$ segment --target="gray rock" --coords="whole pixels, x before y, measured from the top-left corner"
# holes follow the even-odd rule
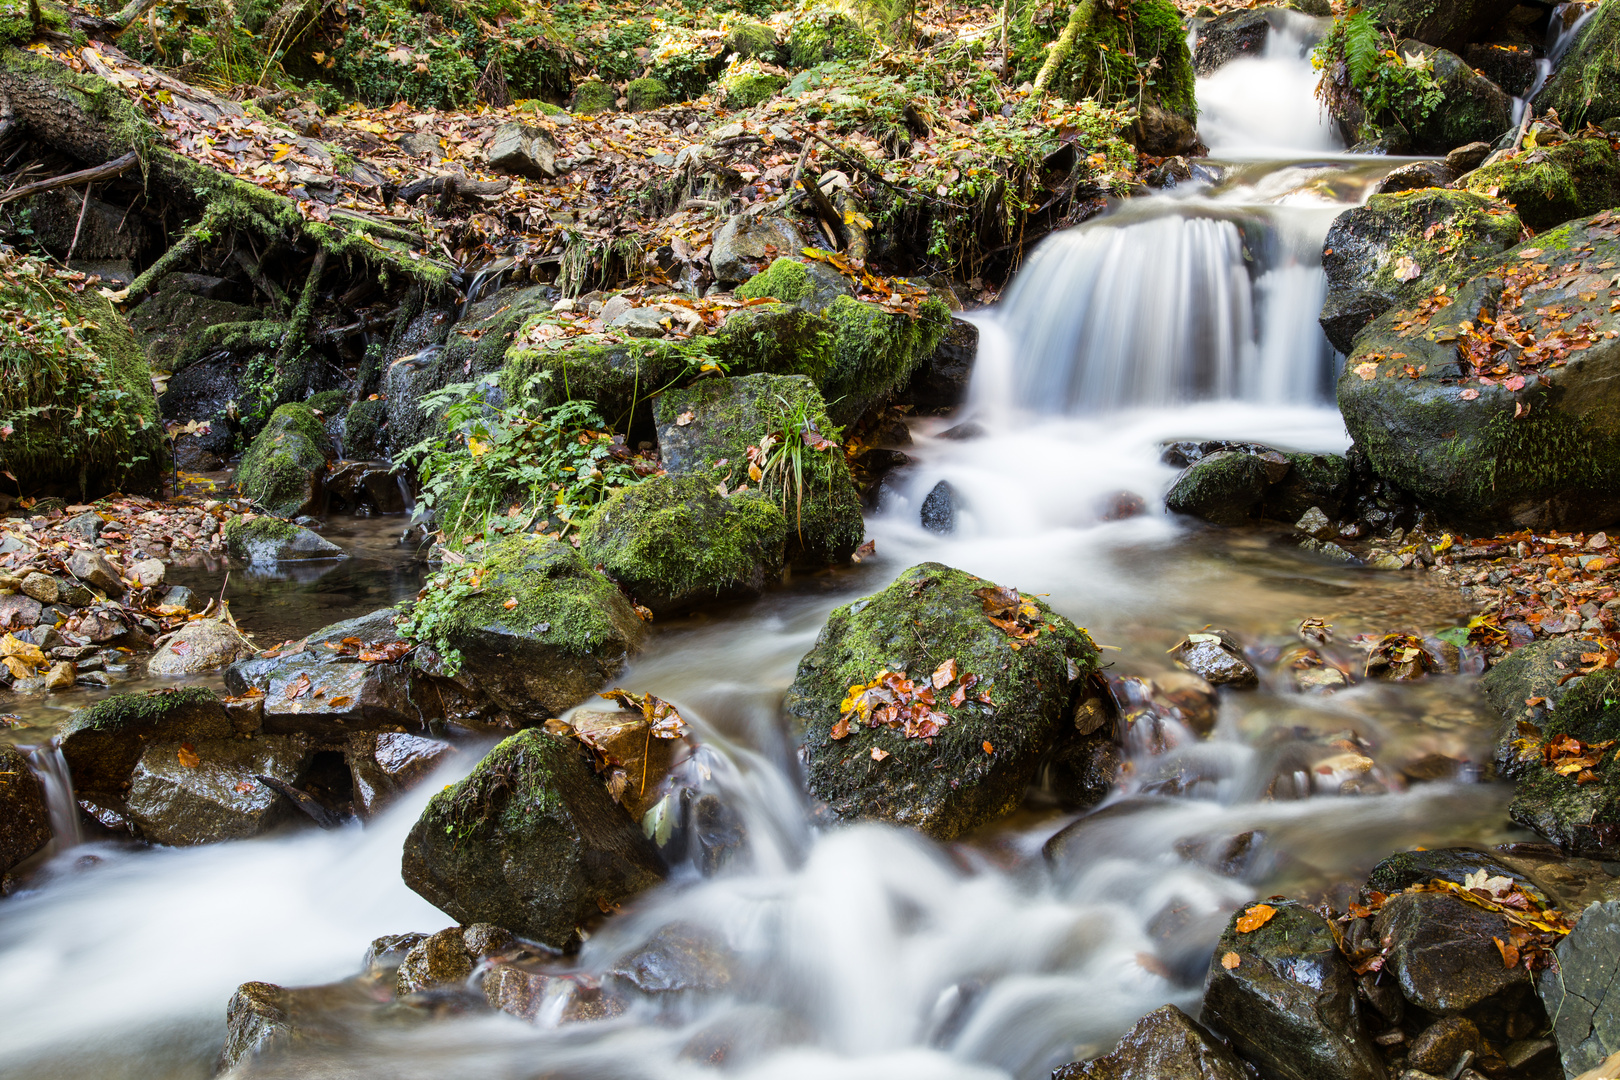
[[[1236,451],[1218,451],[1193,463],[1178,477],[1165,499],[1166,507],[1173,512],[1200,518],[1217,524],[1234,525],[1243,523],[1254,517],[1271,483],[1266,464],[1258,456]]]
[[[193,687],[175,691],[122,694],[104,698],[70,716],[57,736],[60,749],[72,773],[76,794],[101,795],[119,801],[145,746],[153,741],[194,743],[210,739],[228,739],[234,731],[224,708],[211,690]]]
[[[426,132],[412,132],[401,136],[397,145],[403,152],[414,157],[433,155],[437,156],[441,150],[441,139],[436,135]]]
[[[395,994],[400,997],[435,987],[464,984],[472,973],[475,960],[465,945],[462,929],[458,926],[442,930],[414,944],[405,955],[396,973]]]
[[[208,598],[199,596],[190,589],[183,586],[172,586],[163,596],[162,604],[180,607],[191,613],[197,613],[203,611],[209,602]]]
[[[142,587],[153,588],[163,585],[166,572],[165,564],[161,560],[150,558],[135,563],[130,567],[129,579]]]
[[[76,534],[84,539],[92,542],[98,538],[106,523],[100,515],[94,512],[85,512],[69,520],[62,525],[62,529]]]
[[[254,565],[273,565],[281,562],[343,559],[349,557],[342,548],[306,528],[288,522],[261,516],[251,520],[235,519],[226,528],[226,548],[230,555]]]
[[[25,756],[13,746],[0,746],[0,876],[45,846],[52,838],[48,811],[42,787]]]
[[[400,663],[364,663],[351,656],[326,655],[310,650],[277,659],[281,662],[245,681],[264,690],[263,731],[272,734],[307,734],[345,739],[350,733],[396,727],[419,728],[424,713],[412,701],[426,690],[412,670]]]
[[[1318,540],[1325,540],[1336,533],[1333,523],[1320,508],[1312,507],[1294,524],[1297,529]]]
[[[487,151],[489,167],[535,179],[554,178],[562,174],[556,163],[558,149],[553,139],[545,130],[518,122],[507,122],[498,127]]]
[[[777,216],[753,217],[738,215],[728,220],[713,236],[710,263],[715,279],[723,283],[742,283],[763,270],[778,256],[797,256],[805,245],[797,229],[783,218]]]
[[[1555,947],[1559,966],[1541,972],[1538,989],[1548,1017],[1552,1017],[1553,1029],[1566,1076],[1575,1077],[1593,1069],[1620,1050],[1620,899],[1589,906],[1581,915],[1573,932]]]
[[[657,307],[651,306],[630,308],[620,313],[608,324],[610,328],[615,329],[628,336],[639,338],[657,338],[665,336],[667,331],[662,322],[668,315]]]
[[[1165,1005],[1139,1020],[1110,1054],[1096,1059],[1071,1063],[1053,1071],[1052,1080],[1245,1080],[1247,1074],[1241,1062],[1203,1027],[1174,1005]]]
[[[44,606],[38,601],[30,597],[15,593],[0,595],[0,627],[23,628],[37,626]]]
[[[953,486],[947,481],[941,480],[930,491],[924,500],[920,510],[920,522],[925,529],[942,534],[949,534],[955,531],[958,506],[958,496]]]
[[[575,741],[530,728],[501,742],[463,781],[435,795],[406,840],[402,869],[405,884],[461,922],[489,922],[554,948],[564,948],[578,941],[577,929],[599,918],[604,907],[619,903],[660,882],[666,872],[655,848],[620,806],[614,802]]]
[[[181,847],[256,836],[289,815],[290,806],[279,793],[255,778],[263,774],[295,787],[301,782],[312,753],[312,742],[305,736],[262,736],[247,741],[237,738],[199,741],[195,743],[159,742],[146,746],[133,772],[127,802],[130,817],[149,841]]]
[[[1267,1080],[1385,1080],[1385,1068],[1364,1027],[1357,1003],[1355,977],[1326,922],[1319,915],[1292,901],[1272,902],[1277,914],[1256,930],[1240,934],[1235,925],[1244,912],[1238,911],[1214,951],[1205,990],[1203,1022],[1230,1039],[1235,1050],[1257,1066]],[[1230,954],[1235,954],[1237,963],[1229,968]]]
[[[93,551],[81,550],[73,553],[68,559],[67,569],[76,578],[110,598],[122,595],[125,590],[121,577],[104,555]]]
[[[672,924],[659,929],[650,940],[620,956],[608,970],[608,974],[624,981],[643,994],[658,995],[682,992],[717,992],[725,989],[731,981],[734,956],[714,934],[689,924]]]
[[[38,601],[43,605],[56,604],[59,598],[60,586],[59,580],[50,575],[38,572],[31,572],[22,580],[21,590],[23,594]]]
[[[222,668],[244,656],[256,654],[256,650],[239,632],[222,622],[209,618],[189,622],[164,643],[148,661],[148,673],[159,675],[185,675]]]
[[[1269,33],[1268,8],[1226,12],[1207,22],[1199,29],[1194,57],[1194,66],[1198,76],[1207,77],[1232,60],[1245,57],[1258,57],[1262,55]]]
[[[245,1061],[268,1054],[289,1044],[292,1037],[288,992],[280,986],[262,982],[247,982],[239,986],[232,996],[226,1010],[227,1036],[216,1073],[226,1073]]]
[[[1250,686],[1258,683],[1258,675],[1255,669],[1243,656],[1240,648],[1220,632],[1202,632],[1189,635],[1173,652],[1177,662],[1212,685]]]
[[[372,817],[392,803],[393,799],[429,774],[455,750],[449,743],[399,732],[364,732],[351,735],[346,744],[345,752],[353,780],[355,810],[363,819]]]
[[[1376,193],[1386,194],[1429,188],[1444,188],[1453,182],[1458,175],[1445,161],[1420,161],[1394,169],[1385,175],[1376,188]]]

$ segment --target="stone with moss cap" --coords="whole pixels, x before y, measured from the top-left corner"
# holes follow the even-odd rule
[[[386,450],[387,402],[379,398],[356,401],[350,405],[346,415],[345,434],[345,449],[354,457],[374,460],[383,458]]]
[[[612,86],[598,79],[591,78],[581,82],[576,88],[571,108],[572,112],[582,114],[594,114],[616,109],[617,94]]]
[[[517,335],[500,372],[499,385],[511,399],[528,387],[543,407],[570,401],[594,402],[598,413],[614,431],[644,429],[651,419],[653,398],[695,369],[705,358],[706,338],[684,343],[661,339],[612,340],[603,335],[585,335],[553,348],[550,342],[529,340],[540,320],[531,320]]]
[[[1604,2],[1593,14],[1533,102],[1539,114],[1552,107],[1571,132],[1590,122],[1612,130],[1614,122],[1620,119],[1620,6]]]
[[[1467,278],[1481,258],[1495,255],[1518,243],[1523,228],[1519,218],[1506,204],[1481,194],[1436,188],[1373,195],[1366,204],[1343,212],[1334,221],[1324,241],[1323,264],[1329,286],[1319,320],[1333,347],[1347,354],[1352,350],[1355,335],[1373,319],[1395,306],[1414,306],[1441,286],[1449,287]]]
[[[740,20],[731,27],[725,39],[724,52],[745,59],[768,57],[778,48],[778,38],[775,30],[766,24],[749,20]]]
[[[157,739],[176,742],[230,737],[234,732],[229,716],[213,691],[202,687],[114,695],[73,713],[56,737],[78,792],[122,798],[124,784],[128,782],[146,744]]]
[[[849,425],[904,386],[919,365],[934,352],[950,325],[950,308],[938,297],[930,297],[920,305],[916,316],[889,311],[877,305],[841,295],[825,310],[836,334],[834,366],[821,388],[834,422]]]
[[[243,458],[236,476],[236,483],[240,490],[270,513],[282,517],[293,517],[318,509],[322,478],[336,453],[319,418],[306,404],[291,403],[278,407]]]
[[[1607,139],[1578,139],[1563,144],[1529,149],[1505,160],[1481,167],[1463,178],[1461,182],[1468,190],[1485,194],[1495,193],[1514,206],[1523,223],[1536,230],[1543,230],[1579,216],[1588,216],[1620,204],[1620,161]]]
[[[1360,333],[1338,383],[1338,401],[1347,427],[1378,477],[1405,491],[1455,525],[1497,532],[1510,527],[1596,528],[1612,522],[1620,507],[1620,338],[1620,314],[1611,312],[1607,286],[1615,271],[1600,268],[1620,261],[1620,220],[1607,213],[1560,226],[1498,256],[1477,263],[1469,279],[1453,291],[1454,302],[1423,321],[1409,309],[1387,312]],[[1585,327],[1578,342],[1589,347],[1569,352],[1563,366],[1539,368],[1519,391],[1479,382],[1459,367],[1457,344],[1463,321],[1474,322],[1482,309],[1499,320],[1509,312],[1500,302],[1504,280],[1509,274],[1525,288],[1514,312],[1543,339],[1547,333],[1536,310],[1557,303],[1563,328]]]
[[[407,885],[461,923],[487,922],[558,950],[577,947],[580,929],[599,921],[603,912],[660,883],[666,872],[658,852],[620,805],[613,801],[576,740],[530,728],[503,741],[464,780],[434,796],[405,841],[401,872]]]
[[[1515,0],[1367,0],[1361,7],[1377,24],[1399,35],[1404,35],[1445,49],[1460,49],[1471,42],[1482,40],[1484,33],[1506,16],[1515,7]]]
[[[666,392],[655,405],[659,444],[670,475],[703,475],[717,482],[728,477],[732,488],[746,482],[746,451],[765,436],[804,421],[829,438],[834,429],[817,390],[807,377],[763,375],[703,380],[686,389]],[[839,448],[817,451],[806,448],[802,460],[804,481],[802,493],[786,492],[774,486],[767,492],[783,506],[788,525],[787,554],[790,565],[810,567],[845,561],[860,543],[864,532],[859,499]]]
[[[255,565],[271,565],[282,562],[344,559],[349,556],[343,549],[308,529],[268,515],[260,515],[250,518],[237,518],[229,523],[225,531],[226,550],[229,555]]]
[[[646,77],[630,81],[625,88],[628,112],[640,112],[659,108],[669,103],[673,98],[668,85],[661,79],[654,77]]]
[[[936,562],[909,568],[882,592],[835,610],[799,667],[783,706],[803,724],[809,789],[838,818],[889,820],[946,841],[1017,808],[1044,757],[1068,739],[1071,702],[1097,664],[1098,651],[1087,633],[1030,596],[1037,636],[1019,647],[1003,630],[991,624],[978,590],[995,584]],[[903,672],[920,686],[947,660],[954,660],[958,678],[971,674],[980,678],[959,707],[948,703],[956,681],[935,692],[936,706],[951,719],[932,740],[905,738],[900,730],[851,722],[847,738],[831,738],[845,695],[883,671]]]
[[[734,375],[762,373],[807,376],[819,386],[824,385],[834,369],[835,355],[835,334],[833,324],[827,319],[794,304],[778,303],[746,307],[732,313],[707,344],[708,352]]]
[[[799,306],[807,311],[821,313],[839,297],[853,294],[849,282],[838,271],[823,263],[802,261],[794,258],[781,257],[737,288],[735,294],[746,299],[771,298]]]
[[[878,46],[871,35],[854,19],[848,15],[828,8],[813,8],[797,17],[787,35],[785,42],[791,66],[800,69],[809,68],[827,61],[866,59]]]
[[[788,84],[787,78],[763,72],[744,72],[722,79],[721,85],[725,98],[726,107],[732,109],[746,109],[767,101]]]
[[[1421,151],[1444,154],[1455,148],[1477,141],[1494,142],[1512,127],[1513,98],[1490,80],[1477,72],[1461,57],[1445,49],[1437,49],[1418,40],[1404,40],[1396,50],[1403,57],[1425,58],[1432,66],[1432,75],[1445,94],[1445,100],[1412,128],[1414,147]]]
[[[582,527],[581,553],[660,617],[715,603],[756,595],[782,575],[788,522],[780,507],[756,489],[721,496],[712,476],[659,476],[614,492]]]
[[[1613,749],[1603,752],[1590,772],[1594,778],[1580,783],[1575,775],[1561,776],[1548,764],[1541,743],[1567,736],[1588,744],[1620,739],[1620,675],[1610,668],[1569,682],[1549,715],[1535,717],[1542,736],[1524,741],[1513,724],[1498,746],[1498,760],[1504,771],[1518,779],[1516,794],[1509,808],[1510,817],[1572,853],[1599,859],[1620,859],[1620,757]],[[1569,649],[1572,662],[1579,662],[1574,649]]]
[[[411,610],[401,632],[460,653],[462,674],[512,716],[526,720],[545,720],[582,701],[618,675],[644,638],[644,625],[622,593],[566,542],[529,535],[507,537],[488,546],[480,559],[449,571],[449,579],[429,587]],[[478,583],[468,595],[452,595],[448,586],[475,578]]]

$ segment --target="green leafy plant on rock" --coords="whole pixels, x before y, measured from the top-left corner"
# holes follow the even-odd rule
[[[1359,112],[1375,127],[1397,125],[1409,132],[1426,120],[1445,99],[1445,93],[1435,77],[1432,57],[1399,55],[1368,15],[1358,10],[1336,22],[1313,51],[1313,67],[1322,72],[1316,96],[1335,117],[1353,117]]]

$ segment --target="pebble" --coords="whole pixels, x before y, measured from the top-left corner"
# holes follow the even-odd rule
[[[57,579],[49,575],[38,572],[27,574],[21,583],[21,592],[43,604],[53,604],[57,602],[60,590]]]

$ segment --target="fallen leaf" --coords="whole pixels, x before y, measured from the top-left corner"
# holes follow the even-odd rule
[[[1222,956],[1221,961],[1222,967],[1227,970],[1232,970],[1238,967],[1241,961],[1239,954],[1234,951],[1229,951]]]
[[[502,603],[503,608],[507,610],[514,610],[518,605],[518,600],[514,597],[510,597]]]
[[[311,687],[311,678],[306,674],[300,674],[298,678],[286,687],[283,695],[289,700],[294,700],[308,693]]]
[[[194,769],[200,767],[200,759],[191,743],[185,743],[177,751],[178,762],[184,767]]]
[[[891,756],[889,752],[885,751],[875,746],[870,749],[870,757],[875,761],[882,761]]]
[[[1250,933],[1265,925],[1276,913],[1274,908],[1265,904],[1257,904],[1247,910],[1243,916],[1239,918],[1236,924],[1237,931],[1241,933]]]
[[[329,705],[334,708],[342,708],[351,704],[353,700],[352,696],[345,695],[335,697],[330,700]]]
[[[995,752],[992,744],[987,740],[982,743],[982,748],[985,754],[991,755]]]
[[[855,563],[859,563],[871,557],[875,554],[875,541],[869,540],[861,545],[851,556],[851,561]]]
[[[954,680],[957,674],[956,658],[952,657],[942,662],[931,675],[931,683],[935,689],[942,689]]]
[[[679,414],[675,422],[675,426],[682,427],[689,425],[695,420],[695,414],[691,409]]]
[[[1411,256],[1401,256],[1397,263],[1397,271],[1396,275],[1399,280],[1405,282],[1414,280],[1421,275],[1422,271],[1420,267]]]

